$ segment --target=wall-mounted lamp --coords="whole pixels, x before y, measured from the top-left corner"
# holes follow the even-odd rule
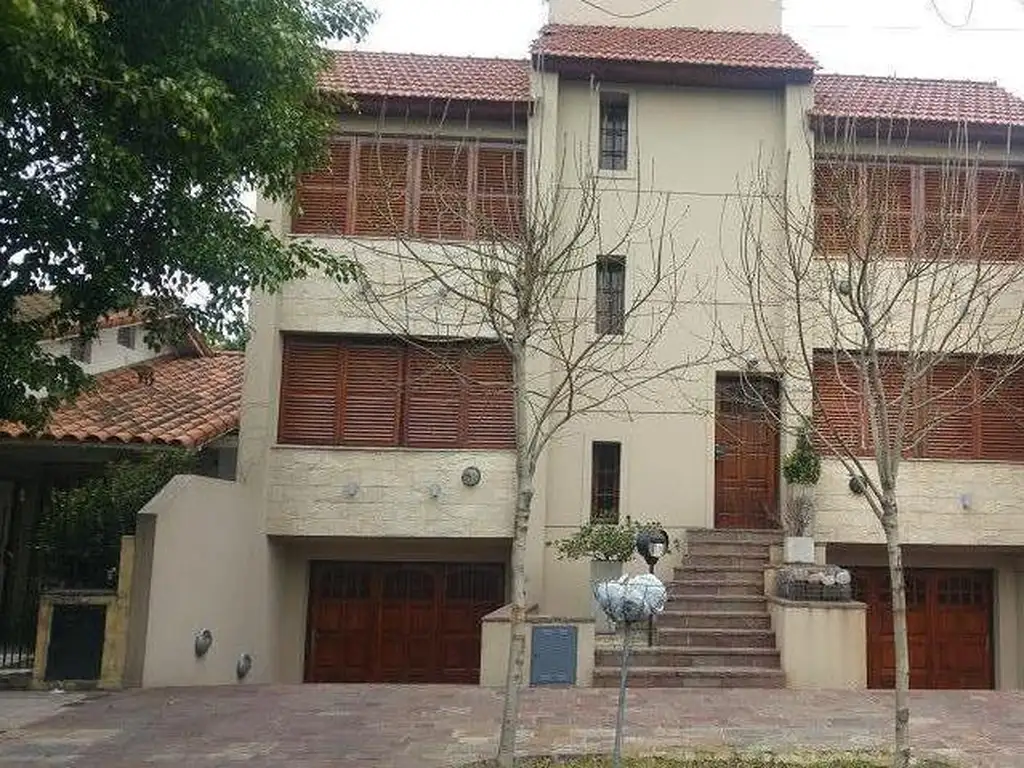
[[[852,286],[850,281],[845,279],[840,280],[836,280],[835,289],[840,295],[849,296],[852,294]]]
[[[863,495],[867,488],[866,478],[859,476],[851,475],[849,482],[849,488],[851,492],[856,495]]]
[[[468,466],[462,471],[461,480],[464,486],[469,487],[475,487],[480,483],[482,475],[480,469],[475,466]]]
[[[358,495],[360,488],[358,484],[354,482],[350,482],[344,486],[342,490],[345,497],[349,498],[353,498]]]
[[[253,657],[248,653],[242,653],[239,658],[236,664],[236,678],[240,681],[246,678],[251,670],[253,663]]]
[[[194,639],[194,653],[196,658],[201,658],[205,656],[212,645],[213,639],[212,632],[208,629],[204,628],[196,632]]]
[[[972,494],[968,493],[962,493],[959,498],[961,508],[964,510],[970,510],[973,504]]]

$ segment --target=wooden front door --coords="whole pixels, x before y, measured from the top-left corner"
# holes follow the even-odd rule
[[[919,689],[992,689],[994,682],[992,647],[992,623],[993,597],[992,571],[909,569],[905,571],[911,687]],[[872,688],[893,688],[895,681],[895,669],[890,584],[888,570],[884,568],[861,568],[853,571],[856,598],[867,604],[867,641],[868,685]]]
[[[504,570],[501,564],[377,563],[316,562],[311,564],[305,681],[310,682],[457,683],[472,684],[478,683],[482,618],[505,603]]]
[[[778,384],[774,379],[733,376],[720,376],[716,383],[715,467],[715,528],[774,529],[779,527],[779,475],[780,469],[778,415]]]

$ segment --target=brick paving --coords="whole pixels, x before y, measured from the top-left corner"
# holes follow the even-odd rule
[[[11,728],[0,734],[0,766],[75,766],[79,768],[120,768],[169,765],[179,768],[233,765],[306,768],[316,766],[443,768],[492,754],[501,701],[496,691],[464,687],[317,686],[246,686],[220,688],[147,690],[86,697],[52,716]],[[786,752],[817,748],[867,750],[883,749],[890,731],[889,694],[872,692],[803,692],[784,690],[656,690],[631,693],[627,745],[630,751],[659,752],[735,747]],[[914,695],[913,728],[919,754],[951,758],[973,768],[1024,766],[1024,692],[921,692]],[[611,745],[616,691],[600,689],[532,690],[524,693],[521,753],[608,751]]]

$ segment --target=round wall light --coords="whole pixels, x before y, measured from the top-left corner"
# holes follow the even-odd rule
[[[480,483],[482,475],[480,469],[475,466],[468,466],[462,471],[461,480],[464,486],[469,487],[475,487]]]
[[[213,639],[212,632],[208,629],[204,628],[196,632],[194,639],[194,653],[197,659],[205,656],[212,645]]]

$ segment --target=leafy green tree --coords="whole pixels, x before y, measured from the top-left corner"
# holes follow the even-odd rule
[[[6,0],[0,4],[0,350],[0,417],[38,426],[58,401],[81,390],[87,380],[71,361],[41,354],[36,343],[48,333],[79,328],[88,336],[104,313],[132,307],[142,294],[152,321],[200,294],[205,300],[186,309],[187,318],[205,330],[233,333],[229,325],[241,323],[239,307],[252,288],[271,290],[316,268],[343,280],[353,275],[353,263],[301,242],[280,243],[243,205],[243,191],[258,188],[274,199],[292,195],[296,174],[317,164],[344,98],[317,90],[317,78],[326,61],[322,41],[363,36],[375,15],[358,0]],[[51,289],[57,301],[54,313],[36,318],[19,317],[18,296]]]
[[[101,588],[113,585],[111,575],[118,568],[121,536],[134,534],[138,512],[176,475],[195,471],[196,455],[183,450],[154,452],[141,457],[124,459],[108,464],[102,474],[88,479],[76,488],[54,492],[52,511],[40,519],[35,529],[35,544],[40,560],[43,582],[52,586]]]

